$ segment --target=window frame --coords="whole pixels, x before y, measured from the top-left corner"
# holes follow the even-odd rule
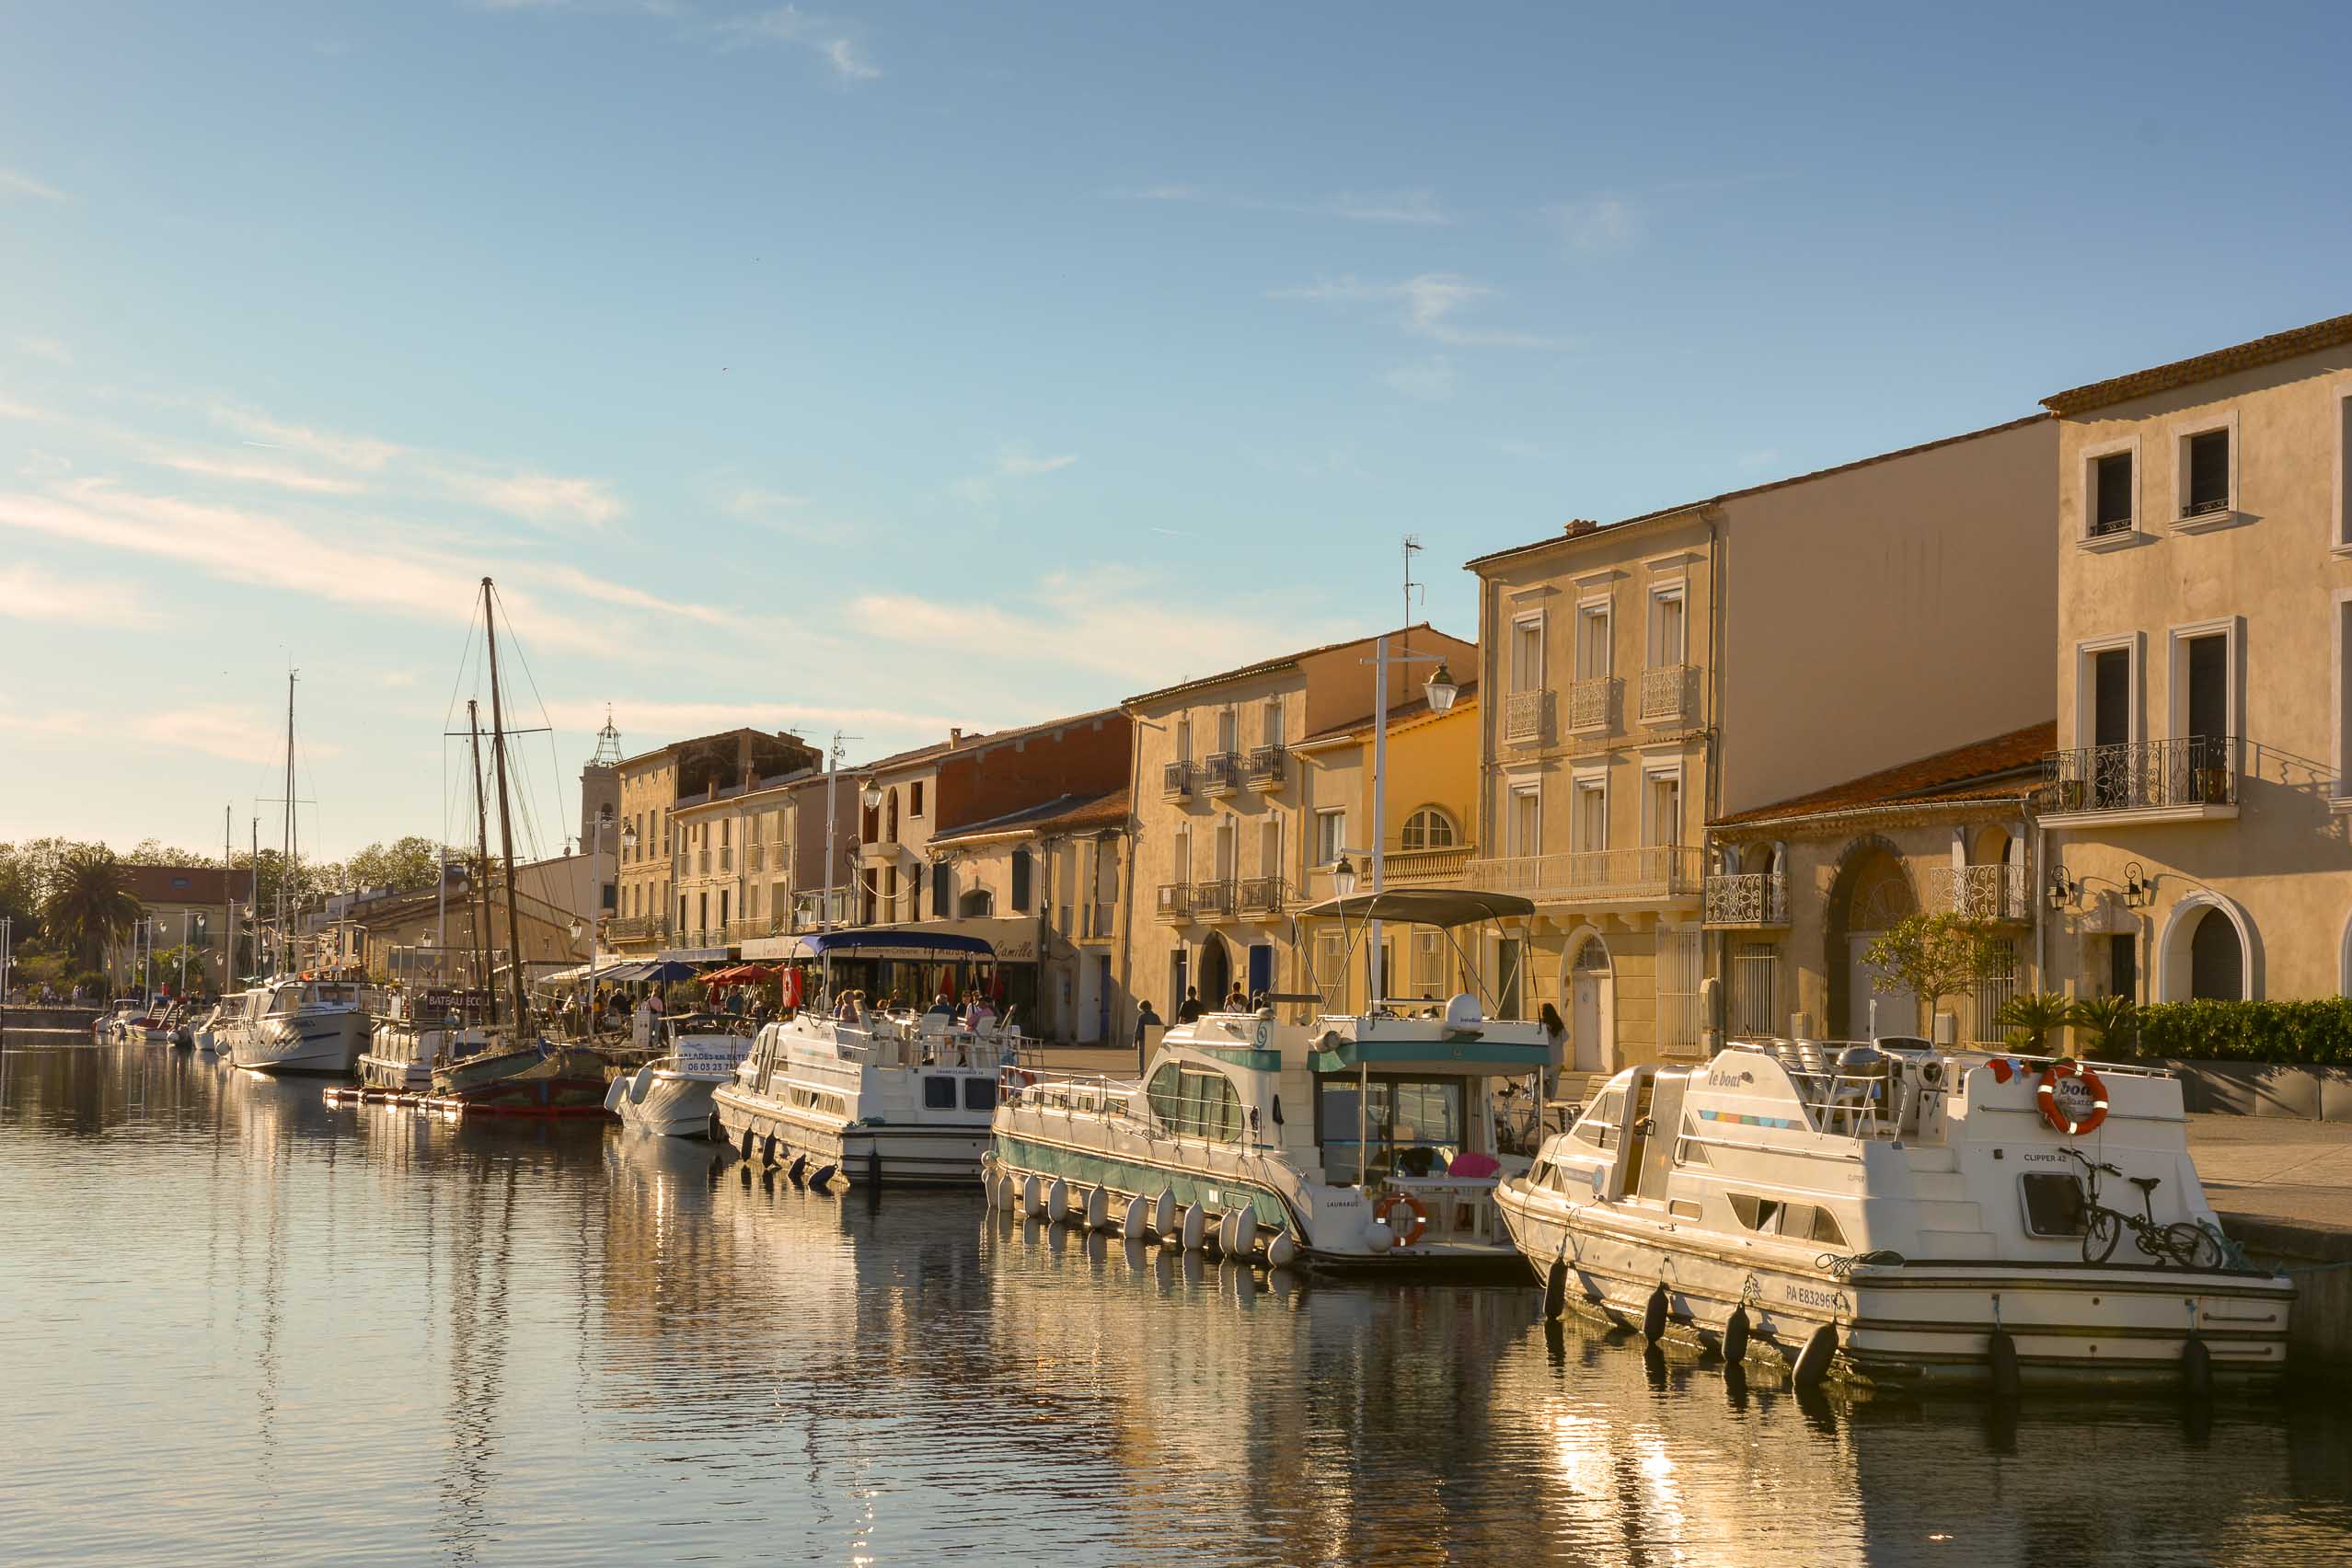
[[[1347,812],[1344,806],[1333,807],[1319,807],[1314,810],[1313,869],[1321,870],[1334,866],[1343,855],[1347,835]],[[1326,858],[1326,839],[1329,839],[1329,854]],[[1332,831],[1326,832],[1329,824],[1335,824]]]
[[[1689,603],[1687,580],[1679,577],[1653,583],[1648,591],[1648,624],[1645,630],[1647,668],[1653,670],[1678,668],[1689,664]],[[1670,602],[1678,608],[1678,646],[1671,650],[1663,649],[1660,639],[1661,607]]]
[[[1545,613],[1540,608],[1514,616],[1511,620],[1512,637],[1509,646],[1511,689],[1514,693],[1539,691],[1545,687],[1548,655]],[[1522,634],[1532,630],[1533,669],[1531,673],[1521,666]]]
[[[2227,721],[2224,733],[2231,737],[2242,736],[2242,694],[2245,688],[2243,663],[2243,617],[2230,616],[2205,621],[2173,626],[2167,628],[2168,739],[2185,739],[2188,734],[2188,674],[2189,642],[2219,635],[2225,641]]]
[[[2089,750],[2096,748],[2093,707],[2096,693],[2093,672],[2095,654],[2121,650],[2128,655],[2127,744],[2137,744],[2145,740],[2144,713],[2144,634],[2134,631],[2107,637],[2079,640],[2075,645],[2075,675],[2073,749]]]
[[[2126,546],[2145,534],[2145,468],[2140,433],[2136,431],[2128,434],[2083,446],[2078,454],[2076,543],[2087,550],[2107,550]],[[2108,534],[2095,534],[2097,494],[2096,469],[2101,459],[2119,455],[2128,455],[2132,467],[2131,492],[2132,509],[2128,525]]]
[[[1574,680],[1578,683],[1611,678],[1614,674],[1614,646],[1615,633],[1613,595],[1606,594],[1581,598],[1576,606],[1574,661]],[[1587,648],[1597,649],[1599,669],[1586,669]],[[1603,630],[1597,639],[1587,638],[1586,628],[1591,622],[1598,622]]]
[[[1608,852],[1613,836],[1610,770],[1605,766],[1577,769],[1571,775],[1570,854],[1593,854]],[[1580,829],[1584,817],[1582,802],[1587,791],[1597,793],[1599,801],[1598,816],[1601,841],[1597,845],[1585,845]]]
[[[1506,838],[1505,854],[1514,858],[1529,858],[1541,856],[1543,834],[1543,779],[1540,773],[1518,776],[1506,776],[1504,781],[1504,826]],[[1533,801],[1534,845],[1520,842],[1518,801],[1523,798]]]
[[[1687,814],[1685,767],[1683,759],[1678,756],[1671,759],[1645,759],[1642,767],[1642,821],[1640,847],[1680,847],[1681,819]],[[1654,781],[1670,778],[1675,786],[1677,820],[1673,826],[1676,838],[1660,838],[1655,836],[1658,824],[1654,822],[1652,785]]]
[[[1400,831],[1399,847],[1401,851],[1456,848],[1460,843],[1459,827],[1449,813],[1434,803],[1418,806],[1409,813]],[[1417,824],[1421,824],[1424,818],[1432,819],[1443,827],[1446,841],[1442,843],[1430,843],[1426,825],[1418,828],[1422,842],[1413,842]]]
[[[2242,448],[2239,410],[2233,406],[2226,410],[2175,421],[2168,429],[2173,444],[2174,475],[2172,530],[2177,533],[2195,534],[2227,526],[2242,520],[2240,487]],[[2196,437],[2223,432],[2228,437],[2228,476],[2225,505],[2219,510],[2193,516],[2188,515],[2191,474],[2189,458],[2190,444]]]

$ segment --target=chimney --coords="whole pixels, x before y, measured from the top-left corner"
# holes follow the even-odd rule
[[[1571,537],[1579,537],[1595,532],[1599,525],[1597,520],[1588,518],[1579,518],[1569,521],[1564,526],[1564,536]]]
[[[952,726],[950,731],[948,744],[951,748],[960,745],[963,736],[963,732],[961,726]]]

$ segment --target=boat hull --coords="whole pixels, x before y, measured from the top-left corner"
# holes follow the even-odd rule
[[[741,1152],[749,1137],[750,1158],[767,1159],[772,1147],[780,1163],[805,1153],[812,1166],[834,1165],[855,1182],[895,1186],[955,1186],[976,1182],[990,1135],[987,1120],[930,1124],[852,1123],[744,1089],[740,1083],[718,1087],[711,1097],[725,1142]]]
[[[485,1052],[434,1070],[431,1085],[434,1101],[446,1108],[502,1114],[560,1116],[605,1114],[605,1076],[603,1057],[581,1047],[532,1044],[517,1048]]]
[[[349,1011],[310,1015],[271,1016],[248,1030],[234,1050],[235,1066],[264,1074],[353,1077],[367,1041],[367,1018],[363,1013]]]
[[[1985,1260],[1862,1263],[1818,1246],[1770,1247],[1573,1203],[1507,1182],[1495,1197],[1506,1228],[1541,1286],[1560,1268],[1562,1307],[1622,1326],[1643,1327],[1661,1287],[1666,1292],[1662,1339],[1720,1355],[1733,1311],[1745,1308],[1748,1320],[1747,1359],[1789,1369],[1821,1328],[1834,1328],[1838,1344],[1827,1376],[1874,1390],[1988,1384],[1992,1378],[1992,1335],[1997,1327],[2012,1341],[2020,1381],[2177,1386],[2192,1328],[2217,1378],[2274,1378],[2284,1371],[2290,1283],[2261,1273]]]
[[[664,1136],[708,1137],[711,1130],[712,1095],[724,1079],[648,1067],[612,1080],[604,1105],[627,1125]]]

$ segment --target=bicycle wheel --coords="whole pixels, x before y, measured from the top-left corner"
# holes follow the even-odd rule
[[[2201,1226],[2186,1221],[2173,1223],[2163,1228],[2162,1233],[2169,1259],[2178,1266],[2198,1270],[2219,1270],[2226,1264],[2220,1242]]]
[[[2122,1216],[2116,1211],[2101,1207],[2093,1209],[2089,1214],[2081,1248],[2082,1259],[2089,1263],[2103,1263],[2111,1257],[2119,1242],[2123,1228]]]

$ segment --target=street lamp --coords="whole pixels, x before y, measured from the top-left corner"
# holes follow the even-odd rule
[[[1449,712],[1458,694],[1458,689],[1442,658],[1424,687],[1432,714],[1442,717]]]
[[[1352,895],[1357,885],[1358,878],[1355,867],[1343,853],[1334,866],[1332,872],[1334,889],[1340,897],[1343,899]]]
[[[870,777],[862,782],[860,799],[864,809],[870,812],[880,810],[883,797],[882,790],[876,779]]]

